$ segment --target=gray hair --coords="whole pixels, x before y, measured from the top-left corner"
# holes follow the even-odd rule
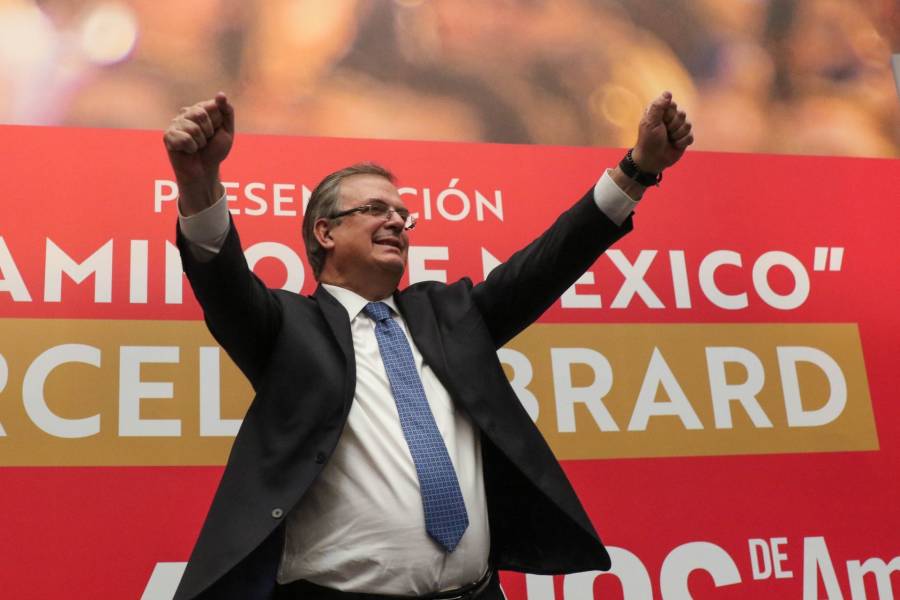
[[[340,211],[340,185],[343,180],[351,176],[365,174],[383,177],[392,183],[396,182],[395,176],[389,171],[380,165],[370,162],[365,162],[352,165],[327,175],[316,187],[312,193],[304,215],[302,230],[302,235],[305,245],[308,261],[317,281],[323,269],[326,257],[326,251],[319,243],[314,234],[315,222],[321,218],[330,218],[335,213]],[[341,222],[338,217],[334,222]]]

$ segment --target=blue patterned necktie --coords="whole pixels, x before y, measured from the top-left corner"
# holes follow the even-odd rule
[[[469,523],[464,502],[454,468],[429,406],[420,377],[417,372],[409,343],[400,326],[392,319],[390,308],[383,302],[367,303],[364,310],[375,322],[375,334],[398,411],[402,429],[416,469],[422,497],[426,528],[429,535],[449,552],[453,551],[462,537]]]

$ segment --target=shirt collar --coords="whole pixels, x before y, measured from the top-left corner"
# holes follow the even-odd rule
[[[351,323],[370,301],[351,290],[334,285],[322,283],[321,286],[337,300],[346,310],[349,316]],[[394,314],[400,314],[392,294],[378,301],[388,305],[392,310]]]

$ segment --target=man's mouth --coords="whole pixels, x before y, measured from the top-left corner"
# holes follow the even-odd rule
[[[383,245],[395,248],[402,251],[402,244],[400,240],[396,238],[382,238],[374,240],[375,244]]]

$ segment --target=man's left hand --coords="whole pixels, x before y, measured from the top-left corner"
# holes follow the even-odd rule
[[[633,159],[641,171],[652,173],[659,173],[676,163],[684,153],[686,149],[694,141],[691,124],[683,110],[679,110],[670,92],[664,92],[650,104],[639,124],[638,139],[632,154]]]

